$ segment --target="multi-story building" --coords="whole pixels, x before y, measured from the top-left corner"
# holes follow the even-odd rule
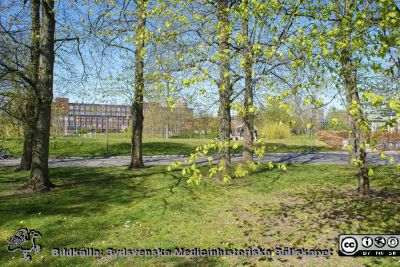
[[[52,112],[53,122],[53,129],[56,134],[66,134],[82,132],[126,132],[132,120],[131,110],[131,106],[127,105],[94,104],[82,103],[70,103],[68,98],[57,98],[54,103]],[[179,134],[183,132],[191,122],[194,116],[192,109],[188,108],[187,103],[182,99],[176,104],[176,108],[172,111],[168,108],[164,107],[157,103],[144,103],[144,133],[151,134],[155,137],[158,137],[173,134]]]

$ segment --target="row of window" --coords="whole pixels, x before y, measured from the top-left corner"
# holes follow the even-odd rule
[[[125,113],[107,112],[100,112],[78,111],[69,111],[69,115],[87,115],[108,116],[123,116],[125,117],[130,116],[130,113]]]
[[[94,130],[99,131],[103,133],[108,132],[106,131],[113,132],[121,132],[127,130],[124,128],[119,128],[121,129],[113,128],[109,128],[108,130],[105,128],[99,128],[95,129],[93,128],[89,128],[88,132],[94,132]],[[67,128],[67,131],[81,131],[81,130],[86,127],[74,126],[72,126]]]
[[[107,109],[85,106],[70,106],[69,109],[70,111],[75,113],[80,112],[84,112],[99,113],[103,114],[106,112],[116,112],[129,113],[130,115],[130,108],[105,108]],[[160,107],[154,108],[148,108],[144,107],[143,110],[145,112],[160,112],[169,111],[169,109],[164,108]]]
[[[70,110],[69,113],[69,115],[88,115],[107,116],[131,116],[131,113],[129,112],[114,112],[110,111],[106,112],[102,111],[90,111],[74,110]],[[147,108],[143,110],[144,113],[153,112],[157,112],[159,113],[164,112],[168,112],[168,111],[163,109],[159,109],[155,110],[156,109],[149,109]]]
[[[126,117],[118,117],[116,118],[112,117],[106,118],[108,117],[88,117],[84,118],[76,117],[64,117],[64,120],[69,121],[88,121],[86,122],[95,121],[99,121],[108,122],[106,121],[113,122],[115,121],[124,122],[128,120]]]
[[[102,127],[107,128],[107,125],[108,124],[100,124],[102,123],[96,124],[78,123],[69,123],[67,124],[68,128],[72,127],[91,127],[100,128]],[[108,125],[111,129],[111,127],[123,128],[127,128],[129,126],[125,124],[115,124],[113,125]]]
[[[83,110],[90,111],[113,111],[124,112],[128,112],[130,111],[130,107],[124,107],[106,106],[96,106],[78,105],[70,105],[69,108],[71,110],[78,110],[85,111]]]

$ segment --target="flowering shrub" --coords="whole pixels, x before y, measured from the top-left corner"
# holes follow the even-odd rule
[[[324,142],[333,148],[337,149],[341,149],[343,146],[344,141],[348,138],[348,132],[346,131],[318,131],[317,134],[320,140]]]
[[[377,148],[377,149],[388,150],[399,150],[400,148],[400,131],[394,131],[390,132],[384,131],[375,131],[370,134],[368,142],[373,146]]]
[[[400,131],[394,131],[390,132],[384,131],[374,131],[367,134],[367,143],[373,148],[381,150],[400,150]],[[345,131],[318,131],[317,134],[320,140],[324,142],[333,148],[338,149],[343,147],[344,141],[349,137],[349,132]]]

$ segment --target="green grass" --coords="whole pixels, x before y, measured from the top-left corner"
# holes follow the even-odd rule
[[[50,143],[50,156],[55,157],[99,157],[106,156],[106,135],[97,134],[97,136],[83,135],[80,137],[61,137],[51,138]],[[143,145],[143,153],[145,156],[154,155],[165,155],[188,154],[194,151],[197,146],[208,142],[210,140],[204,139],[145,139]],[[108,156],[125,155],[130,155],[130,150],[131,148],[129,135],[124,134],[110,134],[108,149]],[[22,153],[23,140],[15,138],[8,139],[0,143],[0,146],[8,147],[11,151],[14,157],[19,157]]]
[[[59,187],[55,190],[41,195],[27,196],[19,194],[14,188],[23,184],[27,172],[15,172],[10,168],[0,168],[0,266],[24,266],[20,253],[11,254],[6,251],[6,239],[14,233],[16,229],[23,226],[40,231],[43,235],[39,242],[43,247],[43,252],[33,256],[32,266],[221,266],[400,266],[399,258],[343,258],[336,255],[338,234],[347,233],[400,233],[400,176],[397,168],[379,167],[370,182],[375,193],[371,199],[361,199],[350,193],[357,186],[353,168],[339,165],[288,165],[288,172],[260,168],[248,177],[234,179],[231,185],[205,184],[198,187],[189,186],[179,172],[167,173],[164,167],[155,167],[133,172],[120,168],[55,168],[50,170],[52,179]],[[250,246],[267,248],[284,247],[333,249],[335,255],[328,258],[296,257],[198,257],[106,257],[100,258],[88,257],[52,257],[50,251],[52,247],[93,247],[103,249],[110,247],[121,248],[157,248],[172,249],[176,247],[225,248],[245,248]]]
[[[323,142],[318,140],[317,136],[311,135],[313,136],[293,136],[288,139],[266,139],[267,148],[266,152],[277,152],[281,153],[296,152],[311,152],[328,151],[332,151],[333,149]]]
[[[79,137],[61,137],[51,138],[50,143],[50,156],[55,157],[101,157],[106,155],[106,134],[97,134],[95,135],[82,135]],[[144,139],[143,152],[145,156],[156,155],[164,155],[189,154],[195,150],[196,146],[210,142],[210,139]],[[317,140],[315,136],[309,137],[295,136],[289,139],[276,139],[266,140],[267,146],[267,152],[299,152],[326,151],[332,150],[324,143]],[[110,134],[109,141],[108,156],[126,155],[130,155],[130,139],[128,134]],[[14,157],[20,157],[22,153],[23,139],[11,138],[0,143],[0,146],[8,147],[11,151]],[[234,152],[239,153],[243,150],[240,145]]]

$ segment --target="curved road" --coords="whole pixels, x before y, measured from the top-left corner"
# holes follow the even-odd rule
[[[271,161],[275,163],[295,163],[316,164],[320,163],[329,164],[346,164],[348,161],[348,152],[309,152],[305,153],[266,153],[263,162]],[[115,156],[117,157],[101,158],[81,158],[49,159],[49,167],[101,167],[126,166],[129,164],[130,156]],[[400,163],[400,152],[386,152],[387,160],[385,161],[379,158],[379,153],[368,153],[367,158],[368,162],[377,165],[392,165]],[[183,161],[188,157],[183,155],[172,155],[170,156],[158,156],[144,157],[144,161],[147,166],[162,165],[168,165],[177,160]],[[0,167],[15,167],[19,165],[20,159],[16,158],[17,159],[0,160]],[[241,154],[236,154],[232,156],[232,162],[238,162],[241,158]],[[393,163],[389,163],[389,157],[394,156],[395,162]],[[208,160],[199,160],[198,163],[206,163]]]

